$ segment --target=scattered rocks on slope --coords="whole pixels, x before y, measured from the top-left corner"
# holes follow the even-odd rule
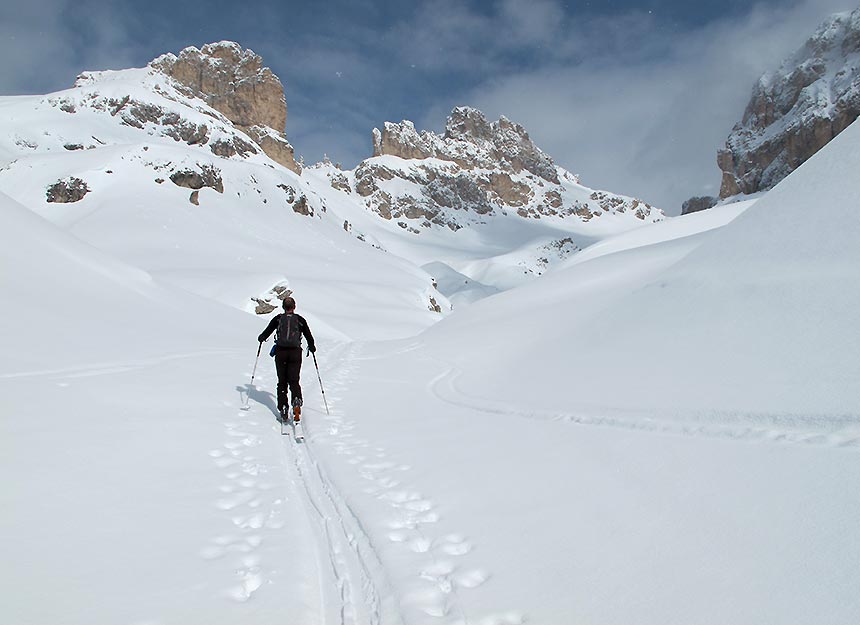
[[[281,301],[287,297],[292,295],[293,291],[288,288],[288,282],[284,280],[276,284],[265,293],[257,297],[252,297],[251,300],[255,305],[255,313],[261,315],[269,314],[281,307]]]
[[[239,136],[234,136],[229,140],[225,139],[221,139],[211,142],[209,146],[213,154],[223,157],[228,158],[238,154],[239,156],[244,157],[248,154],[257,154],[258,150],[250,142],[242,140]]]
[[[292,203],[292,207],[294,211],[299,214],[307,216],[313,216],[314,212],[313,208],[309,203],[305,195],[301,195],[296,201]]]
[[[351,193],[352,191],[348,178],[344,174],[336,172],[329,177],[332,188],[337,189],[346,193]]]
[[[205,145],[209,140],[209,129],[207,125],[194,123],[184,118],[175,111],[169,111],[162,107],[151,103],[141,102],[127,96],[120,100],[111,98],[103,101],[98,101],[93,104],[95,109],[109,110],[112,116],[119,116],[123,124],[140,129],[144,129],[148,123],[160,127],[162,135],[184,142],[190,145]]]
[[[68,177],[68,178],[60,180],[47,188],[46,193],[47,202],[52,203],[71,203],[79,201],[90,191],[85,181],[76,177]]]
[[[717,159],[722,175],[720,197],[724,198],[741,193],[750,194],[771,188],[805,161],[860,116],[860,8],[852,12],[834,15],[824,22],[798,52],[784,62],[778,71],[764,74],[754,88],[752,96],[741,121],[733,129]]]

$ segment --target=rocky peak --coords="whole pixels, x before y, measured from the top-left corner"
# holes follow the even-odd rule
[[[416,130],[412,121],[386,122],[382,129],[373,130],[374,158],[362,161],[352,173],[329,172],[331,186],[347,194],[355,191],[369,209],[413,234],[438,226],[456,230],[469,224],[482,223],[493,216],[515,215],[525,219],[572,219],[584,222],[610,214],[628,214],[633,219],[653,221],[663,218],[660,211],[641,201],[583,187],[576,176],[556,166],[551,158],[535,145],[523,127],[503,117],[490,123],[481,111],[467,107],[456,107],[447,119],[444,134]],[[404,160],[385,159],[391,156]]]
[[[263,66],[262,58],[250,50],[245,50],[233,42],[220,42],[205,45],[200,49],[188,46],[177,55],[167,54],[155,59],[150,65],[169,76],[192,91],[235,124],[246,127],[260,124],[283,132],[287,112],[282,83],[269,68]]]
[[[274,160],[295,171],[300,171],[292,149],[283,133],[287,114],[287,109],[282,82],[268,67],[264,67],[262,58],[249,49],[244,49],[235,42],[223,41],[204,45],[201,49],[188,46],[177,55],[165,54],[152,61],[149,66],[172,78],[188,95],[202,99],[210,106],[221,113],[238,128],[247,134]]]
[[[493,128],[481,111],[470,107],[456,107],[447,119],[444,138],[465,141],[474,141],[475,139],[487,141],[493,141]]]
[[[426,131],[418,133],[410,120],[397,123],[386,122],[382,130],[373,129],[374,156],[392,155],[408,159],[434,158],[453,162],[467,170],[484,169],[501,169],[506,172],[516,174],[524,170],[554,184],[560,183],[554,162],[531,141],[528,134],[522,126],[502,117],[496,122],[488,122],[481,111],[468,107],[456,107],[447,119],[444,136]]]
[[[748,194],[769,189],[798,167],[851,123],[860,115],[860,8],[852,12],[833,15],[819,27],[811,38],[777,70],[763,75],[755,86],[741,122],[734,127],[723,149],[718,152],[718,164],[723,173],[720,194],[724,198],[741,193]]]

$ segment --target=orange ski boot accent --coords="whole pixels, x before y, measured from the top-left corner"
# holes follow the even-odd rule
[[[300,421],[301,410],[301,407],[297,406],[293,408],[294,418],[295,423]]]

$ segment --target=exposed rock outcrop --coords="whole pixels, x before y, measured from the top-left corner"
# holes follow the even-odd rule
[[[246,50],[234,42],[221,42],[204,45],[201,49],[187,47],[177,55],[167,54],[153,60],[150,66],[171,77],[191,95],[202,99],[255,141],[271,159],[298,173],[300,168],[295,159],[293,149],[283,133],[287,114],[287,109],[282,83],[269,68],[263,66],[262,58],[250,50]]]
[[[90,191],[85,181],[76,177],[68,177],[68,178],[60,180],[47,188],[46,193],[46,200],[50,203],[71,203],[79,201]]]
[[[860,116],[860,8],[850,13],[836,14],[823,23],[806,43],[776,71],[764,74],[755,86],[741,122],[736,125],[727,140],[725,148],[719,151],[717,160],[722,173],[720,197],[724,198],[741,193],[748,194],[769,189],[798,167]]]
[[[170,175],[171,181],[176,185],[194,190],[198,190],[204,187],[209,187],[220,193],[224,191],[223,183],[220,171],[212,165],[204,164],[199,167],[199,170],[186,169],[177,171]]]
[[[294,292],[288,288],[289,283],[285,280],[276,284],[265,293],[251,299],[254,305],[254,313],[261,315],[268,314],[280,308],[282,300],[291,295]]]
[[[283,130],[287,113],[287,108],[282,85],[278,77],[262,64],[262,58],[250,50],[245,50],[233,41],[205,44],[200,50],[195,47],[186,47],[178,55],[166,54],[152,61],[151,66],[170,76],[207,102],[213,108],[224,114],[234,124],[245,127],[264,125],[277,130]]]
[[[681,215],[697,212],[711,208],[717,204],[719,200],[719,198],[711,196],[698,196],[696,197],[691,197],[683,203],[682,208]]]

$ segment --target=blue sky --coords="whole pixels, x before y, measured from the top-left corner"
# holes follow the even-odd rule
[[[681,201],[692,195],[716,193],[720,181],[714,155],[745,106],[755,79],[797,48],[827,14],[856,7],[840,0],[768,0],[758,3],[735,0],[692,2],[679,0],[562,2],[558,0],[432,1],[229,2],[221,0],[203,1],[97,2],[90,0],[5,0],[0,8],[0,94],[46,93],[68,87],[81,70],[140,67],[159,54],[228,38],[256,51],[284,82],[288,107],[287,136],[308,163],[321,159],[324,153],[348,167],[371,154],[370,130],[386,121],[413,120],[419,128],[441,130],[449,110],[456,105],[474,105],[494,119],[502,114],[524,125],[538,145],[589,185],[637,196],[677,214]]]

